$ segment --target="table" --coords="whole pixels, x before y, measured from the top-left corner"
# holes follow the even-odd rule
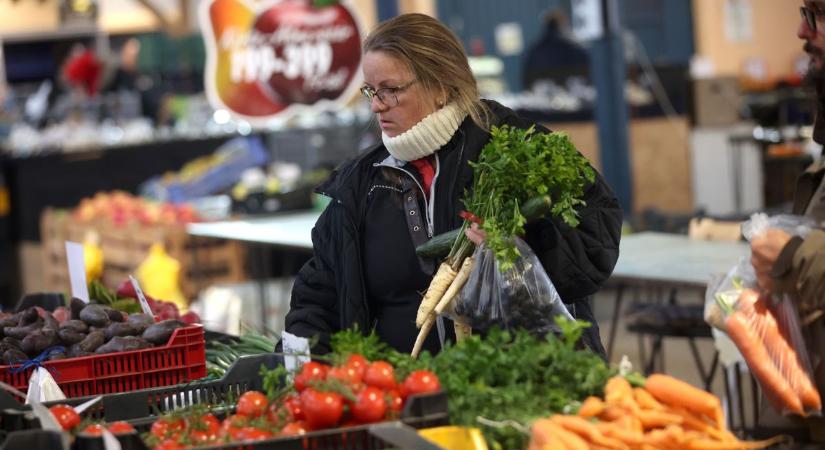
[[[258,286],[261,306],[262,322],[265,330],[268,313],[268,298],[266,294],[266,277],[271,271],[269,259],[270,255],[261,247],[278,247],[290,252],[305,255],[310,253],[313,248],[311,237],[311,231],[320,216],[321,211],[304,211],[286,213],[265,217],[215,222],[195,223],[187,225],[187,233],[194,236],[198,236],[241,241],[251,245],[259,250],[257,257],[252,259],[259,263],[260,282]],[[296,268],[288,264],[284,271],[293,272]],[[192,260],[197,260],[195,253]]]
[[[620,244],[620,256],[608,283],[617,287],[617,294],[615,307],[611,322],[607,353],[609,361],[611,357],[625,290],[631,287],[654,287],[671,289],[671,300],[675,303],[675,293],[678,288],[706,289],[713,276],[725,274],[750,252],[748,243],[694,240],[685,235],[650,232],[642,232],[622,237]],[[699,363],[699,370],[705,378],[704,369]]]

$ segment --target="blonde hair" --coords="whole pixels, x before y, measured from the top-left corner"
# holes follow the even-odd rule
[[[475,78],[472,73],[463,46],[453,32],[437,20],[424,14],[412,13],[398,16],[381,23],[369,34],[363,45],[364,53],[375,51],[385,52],[405,64],[427,92],[435,93],[442,92],[447,93],[447,102],[453,102],[470,116],[471,120],[484,130],[489,130],[490,112],[480,98]]]

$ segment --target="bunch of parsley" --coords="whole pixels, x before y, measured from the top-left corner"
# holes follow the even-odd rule
[[[549,196],[552,202],[551,213],[562,218],[565,223],[574,228],[579,222],[576,207],[585,205],[583,197],[585,187],[595,179],[595,173],[587,161],[576,149],[566,134],[558,132],[548,133],[537,132],[532,126],[527,130],[506,126],[492,128],[490,140],[483,148],[477,162],[470,163],[474,170],[474,178],[472,190],[465,193],[464,203],[466,210],[483,220],[481,227],[487,233],[486,244],[494,253],[502,271],[507,271],[520,256],[511,237],[523,235],[526,221],[519,207],[532,198],[540,196]],[[451,254],[461,248],[461,243],[456,243]],[[458,240],[466,239],[461,232]]]

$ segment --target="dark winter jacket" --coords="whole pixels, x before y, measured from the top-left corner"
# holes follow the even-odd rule
[[[320,338],[314,352],[328,352],[330,334],[356,325],[363,331],[374,328],[376,318],[367,298],[368,273],[363,269],[363,253],[365,246],[365,217],[370,191],[386,185],[385,165],[402,164],[390,157],[384,146],[380,144],[362,156],[341,166],[317,191],[333,199],[312,230],[314,256],[298,273],[293,289],[290,310],[286,317],[286,331],[299,336]],[[618,258],[622,217],[617,200],[602,178],[597,174],[596,181],[587,188],[584,199],[587,205],[580,210],[580,225],[574,229],[555,218],[544,218],[526,225],[526,241],[538,256],[565,303],[571,304],[574,316],[594,324],[585,337],[586,343],[599,352],[603,352],[589,299],[609,277]],[[409,234],[398,236],[398,246],[386,250],[412,249],[432,236],[457,228],[461,223],[458,213],[462,208],[460,200],[472,181],[472,170],[466,162],[476,160],[489,135],[467,117],[451,141],[437,152],[440,174],[436,181],[434,198],[424,204],[422,194],[413,177],[401,177],[407,180],[398,208],[404,208]],[[534,124],[517,116],[513,111],[494,102],[487,102],[494,116],[493,125],[509,125],[526,128]],[[429,231],[422,208],[427,205],[432,209],[433,229]],[[432,273],[436,264],[422,259],[421,266]]]

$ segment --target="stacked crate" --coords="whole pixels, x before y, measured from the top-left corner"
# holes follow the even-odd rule
[[[156,243],[162,243],[168,254],[180,263],[180,288],[185,297],[191,300],[203,289],[216,284],[237,282],[245,280],[243,245],[235,241],[189,236],[184,225],[143,225],[135,223],[118,226],[106,220],[79,222],[73,219],[70,212],[64,210],[46,209],[41,218],[41,233],[44,255],[44,271],[47,290],[69,292],[70,288],[65,248],[65,241],[83,242],[89,232],[97,233],[104,257],[104,267],[102,281],[107,287],[114,288],[130,275],[135,273],[138,267],[148,256],[150,247]]]

